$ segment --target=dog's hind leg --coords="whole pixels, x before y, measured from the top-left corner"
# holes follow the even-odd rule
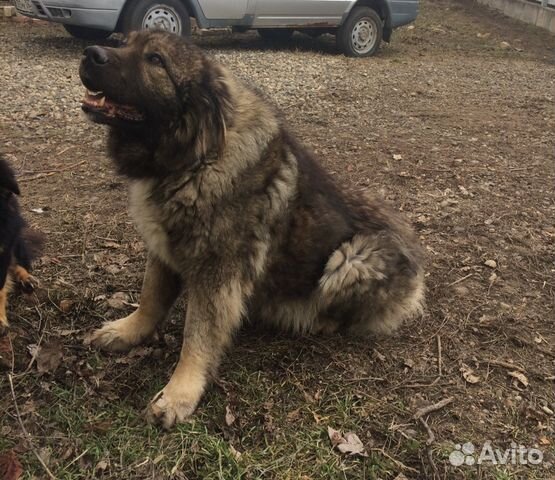
[[[142,342],[154,333],[158,325],[165,320],[171,308],[181,291],[181,278],[165,264],[153,255],[149,255],[141,295],[139,308],[130,315],[124,318],[106,323],[100,328],[95,331],[87,341],[97,347],[110,351],[126,351]]]
[[[362,333],[367,332],[388,334],[396,330],[404,320],[420,312],[422,308],[424,290],[423,273],[419,261],[399,238],[386,232],[370,235],[356,235],[351,241],[346,242],[331,255],[320,281],[320,290],[322,310],[329,313],[333,311],[333,316],[339,319],[347,319],[343,326],[353,333]]]

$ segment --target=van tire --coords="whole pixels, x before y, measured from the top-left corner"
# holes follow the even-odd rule
[[[343,51],[346,56],[355,57],[367,57],[375,54],[379,47],[383,36],[383,22],[377,12],[371,8],[367,7],[354,7],[346,20],[337,32],[336,40],[339,48]]]
[[[161,28],[167,31],[185,36],[191,36],[191,24],[190,15],[184,4],[179,0],[139,0],[135,1],[129,0],[123,10],[121,21],[122,30],[125,35],[133,31],[151,28]]]

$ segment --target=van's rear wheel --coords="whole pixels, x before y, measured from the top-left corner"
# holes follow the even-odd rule
[[[349,16],[342,26],[338,30],[336,39],[339,47],[347,56],[356,57],[366,57],[375,54],[378,49],[383,36],[383,24],[382,20],[375,10],[368,7],[354,7]]]
[[[66,24],[62,25],[68,33],[72,36],[79,39],[90,40],[99,40],[107,38],[112,32],[105,30]]]
[[[136,30],[157,29],[164,30],[179,35],[186,36],[190,36],[191,32],[191,28],[190,15],[186,8],[180,0],[139,0],[136,2],[129,2],[122,15],[122,29],[125,34]]]
[[[266,40],[276,42],[283,42],[287,41],[292,37],[294,30],[287,28],[261,28],[257,30],[261,37]]]

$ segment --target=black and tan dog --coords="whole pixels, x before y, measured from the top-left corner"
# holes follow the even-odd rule
[[[183,346],[177,366],[166,387],[154,397],[148,408],[148,417],[168,427],[193,413],[227,346],[245,317],[299,332],[392,332],[407,318],[419,313],[423,305],[424,280],[420,249],[415,235],[399,214],[379,201],[371,201],[337,186],[312,155],[288,131],[276,110],[259,94],[184,39],[162,32],[132,33],[126,45],[119,49],[87,47],[80,69],[81,79],[88,90],[82,108],[94,122],[107,124],[109,153],[119,172],[130,179],[130,209],[149,251],[140,307],[128,317],[108,323],[91,335],[92,344],[108,350],[125,350],[146,340],[164,320],[183,287],[188,297]]]
[[[20,213],[18,202],[16,196],[20,194],[19,188],[14,174],[6,160],[0,157],[0,330],[8,326],[7,311],[7,303],[8,295],[14,283],[27,293],[31,293],[35,288],[38,282],[30,274],[32,257],[37,253],[40,246],[40,236],[26,228],[26,224]]]

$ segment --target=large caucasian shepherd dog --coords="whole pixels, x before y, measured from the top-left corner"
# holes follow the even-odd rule
[[[167,428],[192,414],[234,333],[246,317],[298,332],[392,332],[403,320],[421,310],[424,277],[416,236],[398,214],[380,202],[371,202],[340,189],[307,150],[287,130],[278,113],[262,96],[184,39],[157,31],[132,34],[121,48],[88,47],[85,51],[79,74],[88,91],[82,107],[93,121],[109,125],[108,150],[119,172],[130,179],[130,210],[149,252],[140,305],[129,317],[107,323],[91,335],[92,344],[108,350],[125,350],[146,340],[164,320],[184,287],[188,298],[182,352],[170,382],[150,402],[147,416]]]

